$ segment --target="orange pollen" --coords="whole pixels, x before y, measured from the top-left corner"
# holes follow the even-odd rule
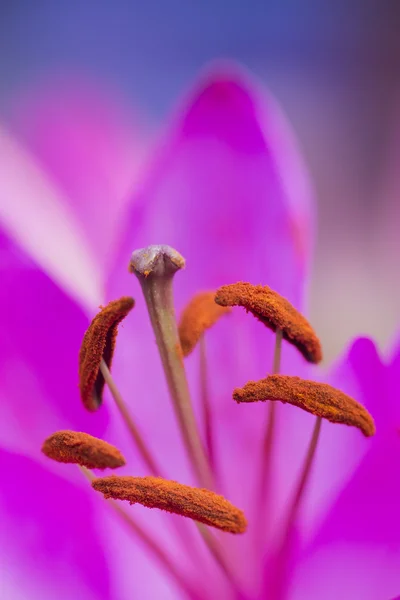
[[[182,313],[179,325],[179,336],[184,357],[188,356],[193,350],[206,330],[212,327],[219,319],[222,316],[230,311],[230,307],[220,306],[214,302],[215,292],[207,291],[196,294],[190,301]]]
[[[223,497],[205,489],[195,488],[162,478],[151,477],[110,476],[96,479],[92,482],[92,487],[103,494],[106,499],[128,500],[131,505],[137,503],[150,508],[157,508],[172,513],[181,515],[224,531],[236,534],[246,532],[247,522],[243,512],[234,506]]]
[[[59,462],[78,464],[91,469],[94,468],[100,469],[121,467],[127,463],[119,450],[110,444],[102,440],[85,433],[66,430],[56,432],[46,439],[42,448],[42,452],[48,457]]]
[[[274,331],[278,329],[282,330],[283,338],[295,346],[310,363],[319,363],[322,359],[322,351],[320,342],[312,327],[303,315],[297,311],[289,301],[267,286],[255,285],[244,282],[222,286],[218,289],[214,301],[221,306],[241,306],[251,313],[263,323]]]
[[[95,411],[102,405],[102,395],[105,383],[104,379],[100,371],[100,365],[103,358],[110,369],[116,342],[118,324],[128,315],[134,306],[134,300],[130,297],[123,297],[118,300],[112,301],[95,316],[85,334],[81,346],[79,356],[79,383],[81,398],[85,407],[90,411]]]
[[[317,416],[322,417],[334,423],[341,423],[357,427],[368,437],[375,434],[375,426],[373,418],[366,409],[352,398],[341,391],[327,384],[302,379],[297,377],[282,375],[272,375],[259,381],[250,381],[242,388],[234,389],[233,398],[239,403],[271,400],[272,401],[279,401],[297,406]]]

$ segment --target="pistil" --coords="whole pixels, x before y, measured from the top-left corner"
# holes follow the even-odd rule
[[[184,267],[185,262],[182,256],[169,246],[151,246],[134,252],[130,262],[130,271],[136,275],[141,285],[163,366],[169,390],[186,449],[199,482],[204,488],[214,489],[214,477],[202,443],[192,407],[187,379],[183,363],[182,352],[178,332],[173,301],[173,277],[176,272]]]

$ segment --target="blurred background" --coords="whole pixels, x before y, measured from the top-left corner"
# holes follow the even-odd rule
[[[155,133],[206,62],[218,58],[236,59],[258,76],[279,100],[297,135],[315,186],[318,204],[318,239],[314,262],[311,295],[311,320],[322,336],[328,358],[333,357],[354,334],[365,333],[375,336],[383,347],[392,340],[400,324],[400,286],[399,269],[400,245],[400,2],[383,0],[250,0],[240,2],[236,0],[167,0],[163,2],[130,0],[72,0],[65,2],[50,0],[4,0],[0,6],[0,119],[14,130],[16,109],[29,99],[32,91],[50,83],[59,82],[61,86],[72,75],[117,95],[133,115],[142,115],[151,131]],[[24,135],[23,123],[19,122],[19,135]]]

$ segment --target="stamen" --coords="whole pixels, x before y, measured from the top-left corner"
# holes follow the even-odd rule
[[[200,600],[204,597],[202,592],[193,586],[178,569],[171,560],[169,555],[161,548],[156,540],[144,529],[140,525],[132,516],[127,514],[124,509],[115,501],[111,499],[107,501],[112,508],[131,530],[138,537],[174,580],[177,584],[186,594],[189,600]],[[95,479],[93,473],[84,467],[79,468],[91,484]]]
[[[48,457],[59,462],[77,464],[90,468],[95,468],[100,469],[121,467],[126,464],[125,459],[119,450],[110,444],[102,440],[85,433],[66,430],[56,432],[47,438],[43,444],[42,451]]]
[[[212,526],[224,531],[237,534],[246,532],[247,523],[243,512],[234,506],[224,498],[206,489],[195,488],[161,478],[147,477],[111,476],[96,479],[92,482],[92,487],[103,494],[106,499],[110,498],[129,501],[130,504],[138,503],[150,508],[156,508],[187,517],[206,525]]]
[[[279,375],[272,375],[259,381],[250,381],[242,388],[235,389],[232,396],[238,403],[245,402],[266,401],[266,400],[286,402],[299,407],[306,411],[335,423],[341,423],[357,427],[368,437],[374,435],[375,429],[373,418],[364,407],[349,396],[328,384],[305,380],[298,377]]]
[[[298,348],[298,349],[308,362],[317,363],[322,360],[322,351],[320,342],[311,326],[304,316],[296,310],[290,302],[267,286],[255,285],[243,281],[235,284],[225,285],[218,289],[215,298],[216,303],[222,306],[241,306],[251,313],[274,332],[278,329],[282,330],[283,338]]]
[[[173,249],[168,246],[151,246],[135,251],[132,255],[129,270],[137,276],[142,288],[163,366],[171,397],[187,451],[193,467],[202,486],[209,488],[214,488],[214,478],[200,437],[191,402],[189,389],[183,362],[173,302],[173,292],[172,283],[174,274],[186,264],[183,257]]]
[[[134,306],[134,300],[130,297],[123,297],[118,300],[112,301],[95,316],[84,336],[79,355],[79,382],[81,397],[86,408],[90,411],[95,411],[102,405],[102,395],[105,383],[104,378],[100,370],[102,358],[110,369],[115,347],[118,325],[128,314]]]
[[[202,337],[206,330],[212,327],[218,320],[222,316],[230,312],[230,308],[221,306],[215,303],[215,292],[207,291],[209,292],[201,292],[195,295],[188,304],[182,313],[179,325],[179,337],[184,357],[187,357],[193,350]]]

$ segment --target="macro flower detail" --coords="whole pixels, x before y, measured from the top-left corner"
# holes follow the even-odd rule
[[[400,484],[398,381],[400,345],[383,357],[370,340],[356,339],[329,368],[310,365],[309,357],[318,358],[318,345],[309,346],[306,357],[294,343],[282,343],[283,331],[279,326],[263,327],[238,309],[204,330],[189,356],[184,357],[179,325],[185,310],[201,290],[218,290],[232,280],[265,283],[302,316],[313,244],[313,195],[289,126],[273,99],[241,71],[220,66],[203,77],[176,116],[133,191],[127,211],[107,219],[116,206],[112,201],[99,208],[101,220],[84,204],[90,185],[73,197],[73,210],[86,210],[81,229],[56,210],[58,197],[68,204],[68,194],[54,194],[53,172],[42,154],[40,172],[49,185],[35,188],[24,162],[16,168],[18,153],[3,152],[7,172],[20,174],[14,186],[7,180],[6,228],[0,231],[2,256],[7,262],[0,291],[4,320],[0,366],[2,381],[0,460],[5,469],[0,494],[0,520],[4,525],[0,550],[6,598],[101,600],[160,598],[164,600],[330,600],[343,599],[387,600],[400,590]],[[312,415],[285,402],[233,403],[232,390],[279,372],[324,382],[362,403],[376,422],[376,435],[366,438],[354,427],[339,427]],[[207,511],[204,494],[224,499],[248,521],[245,533],[230,535],[196,520],[196,513],[187,517],[109,497],[106,501],[94,488],[102,482],[121,481],[150,482],[151,502],[159,501],[152,482],[161,480],[163,493],[178,485],[179,511],[191,494],[196,494],[195,511]],[[87,389],[92,395],[98,378],[103,378],[103,404],[89,396],[87,410],[78,397],[76,364],[82,337],[97,307],[128,293],[136,298],[135,310],[120,326],[112,365],[93,344],[95,378]],[[41,452],[42,443],[61,428],[71,432],[86,432],[119,448],[127,464],[120,471],[122,478],[98,478],[84,466],[53,464]],[[73,165],[75,153],[63,150],[59,166],[79,185],[86,161]],[[85,144],[101,171],[104,152],[97,158],[96,136]],[[55,126],[48,140],[55,163],[60,137]],[[49,205],[57,212],[58,220],[49,219]],[[201,323],[200,306],[191,323]],[[86,253],[90,247],[97,248],[90,260]],[[32,184],[21,189],[16,185],[25,180]],[[37,227],[37,205],[43,218]],[[291,314],[280,314],[282,326]],[[136,246],[129,271],[126,263]],[[117,220],[122,226],[110,231]],[[21,198],[24,209],[17,215]],[[65,325],[60,336],[60,319]]]
[[[150,508],[156,508],[187,517],[202,523],[219,529],[223,531],[237,534],[245,532],[247,524],[243,512],[235,507],[223,497],[205,489],[195,488],[161,478],[147,477],[112,476],[95,479],[92,483],[92,487],[103,494],[105,498],[127,500],[131,504],[139,503]]]
[[[56,432],[47,438],[43,444],[42,451],[46,456],[58,462],[67,463],[78,464],[87,468],[92,469],[118,468],[126,464],[125,458],[118,449],[103,440],[85,433],[66,430]]]
[[[207,329],[211,327],[218,321],[220,317],[230,312],[230,308],[218,305],[215,301],[215,292],[207,291],[198,293],[191,299],[181,314],[179,322],[179,336],[183,354],[185,358],[191,353]]]
[[[134,299],[129,297],[125,297],[112,301],[94,318],[83,339],[79,356],[79,373],[81,397],[84,405],[90,411],[95,411],[102,405],[102,394],[105,382],[101,369],[102,360],[109,367],[111,366],[117,334],[118,325],[134,307]]]
[[[181,351],[182,322],[187,327],[194,323],[192,340],[198,341],[218,318],[237,303],[244,305],[276,331],[275,351],[273,365],[274,372],[279,372],[280,368],[282,334],[290,339],[303,355],[310,344],[320,349],[319,342],[305,318],[285,300],[267,287],[245,285],[246,294],[238,292],[242,285],[220,287],[216,295],[212,292],[196,295],[184,310],[179,332],[174,308],[173,291],[174,274],[185,266],[185,260],[176,250],[166,245],[155,245],[133,251],[129,269],[138,277],[146,304],[185,448],[194,473],[201,485],[207,484],[207,489],[190,486],[159,476],[114,476],[96,478],[86,472],[94,490],[102,493],[105,499],[126,501],[190,518],[201,524],[232,533],[245,533],[248,523],[243,512],[213,490],[218,485],[209,445],[206,451],[194,411]],[[291,534],[306,493],[321,434],[321,418],[359,427],[367,437],[375,432],[373,420],[367,411],[350,397],[329,385],[283,375],[272,375],[263,380],[246,384],[243,388],[234,390],[233,397],[240,404],[265,400],[280,401],[298,406],[317,416],[305,460],[288,511],[278,554],[279,560],[272,585],[280,596],[283,589],[291,551]],[[71,432],[58,432],[45,441],[43,452],[61,462],[76,462],[82,466],[96,466],[93,457],[104,451],[109,454],[108,443]],[[84,339],[86,355],[96,355],[99,336],[103,341],[103,347],[111,328],[114,351],[116,339],[116,325],[129,311],[134,302],[124,298],[110,303],[94,319]],[[107,383],[128,428],[133,435],[133,440],[151,471],[157,471],[157,464],[143,437],[139,434],[109,369],[101,356],[101,372],[104,378],[103,386]],[[204,529],[198,528],[203,540],[225,576],[239,594],[242,585],[233,579],[232,571],[220,542]],[[274,439],[274,411],[272,411],[266,433],[270,445]],[[260,480],[262,493],[268,479],[269,462],[264,458],[265,474]],[[256,302],[252,298],[255,288],[259,293]],[[89,333],[99,329],[101,336]],[[124,518],[130,522],[130,517],[123,511]],[[141,526],[133,521],[134,530]],[[218,301],[229,306],[218,307]],[[147,545],[153,547],[155,543],[152,539]],[[218,309],[211,308],[213,302]]]
[[[221,306],[242,306],[273,331],[281,330],[284,338],[298,348],[308,362],[317,363],[322,360],[322,352],[319,340],[311,326],[302,314],[300,314],[288,300],[267,286],[255,285],[244,282],[233,284],[225,285],[218,289],[214,300]]]
[[[250,381],[242,388],[234,389],[233,398],[239,403],[263,401],[278,401],[291,404],[317,416],[324,418],[333,423],[341,423],[357,427],[368,437],[374,435],[375,427],[373,419],[366,409],[352,398],[339,390],[325,383],[321,383],[284,375],[271,375],[259,381]]]

